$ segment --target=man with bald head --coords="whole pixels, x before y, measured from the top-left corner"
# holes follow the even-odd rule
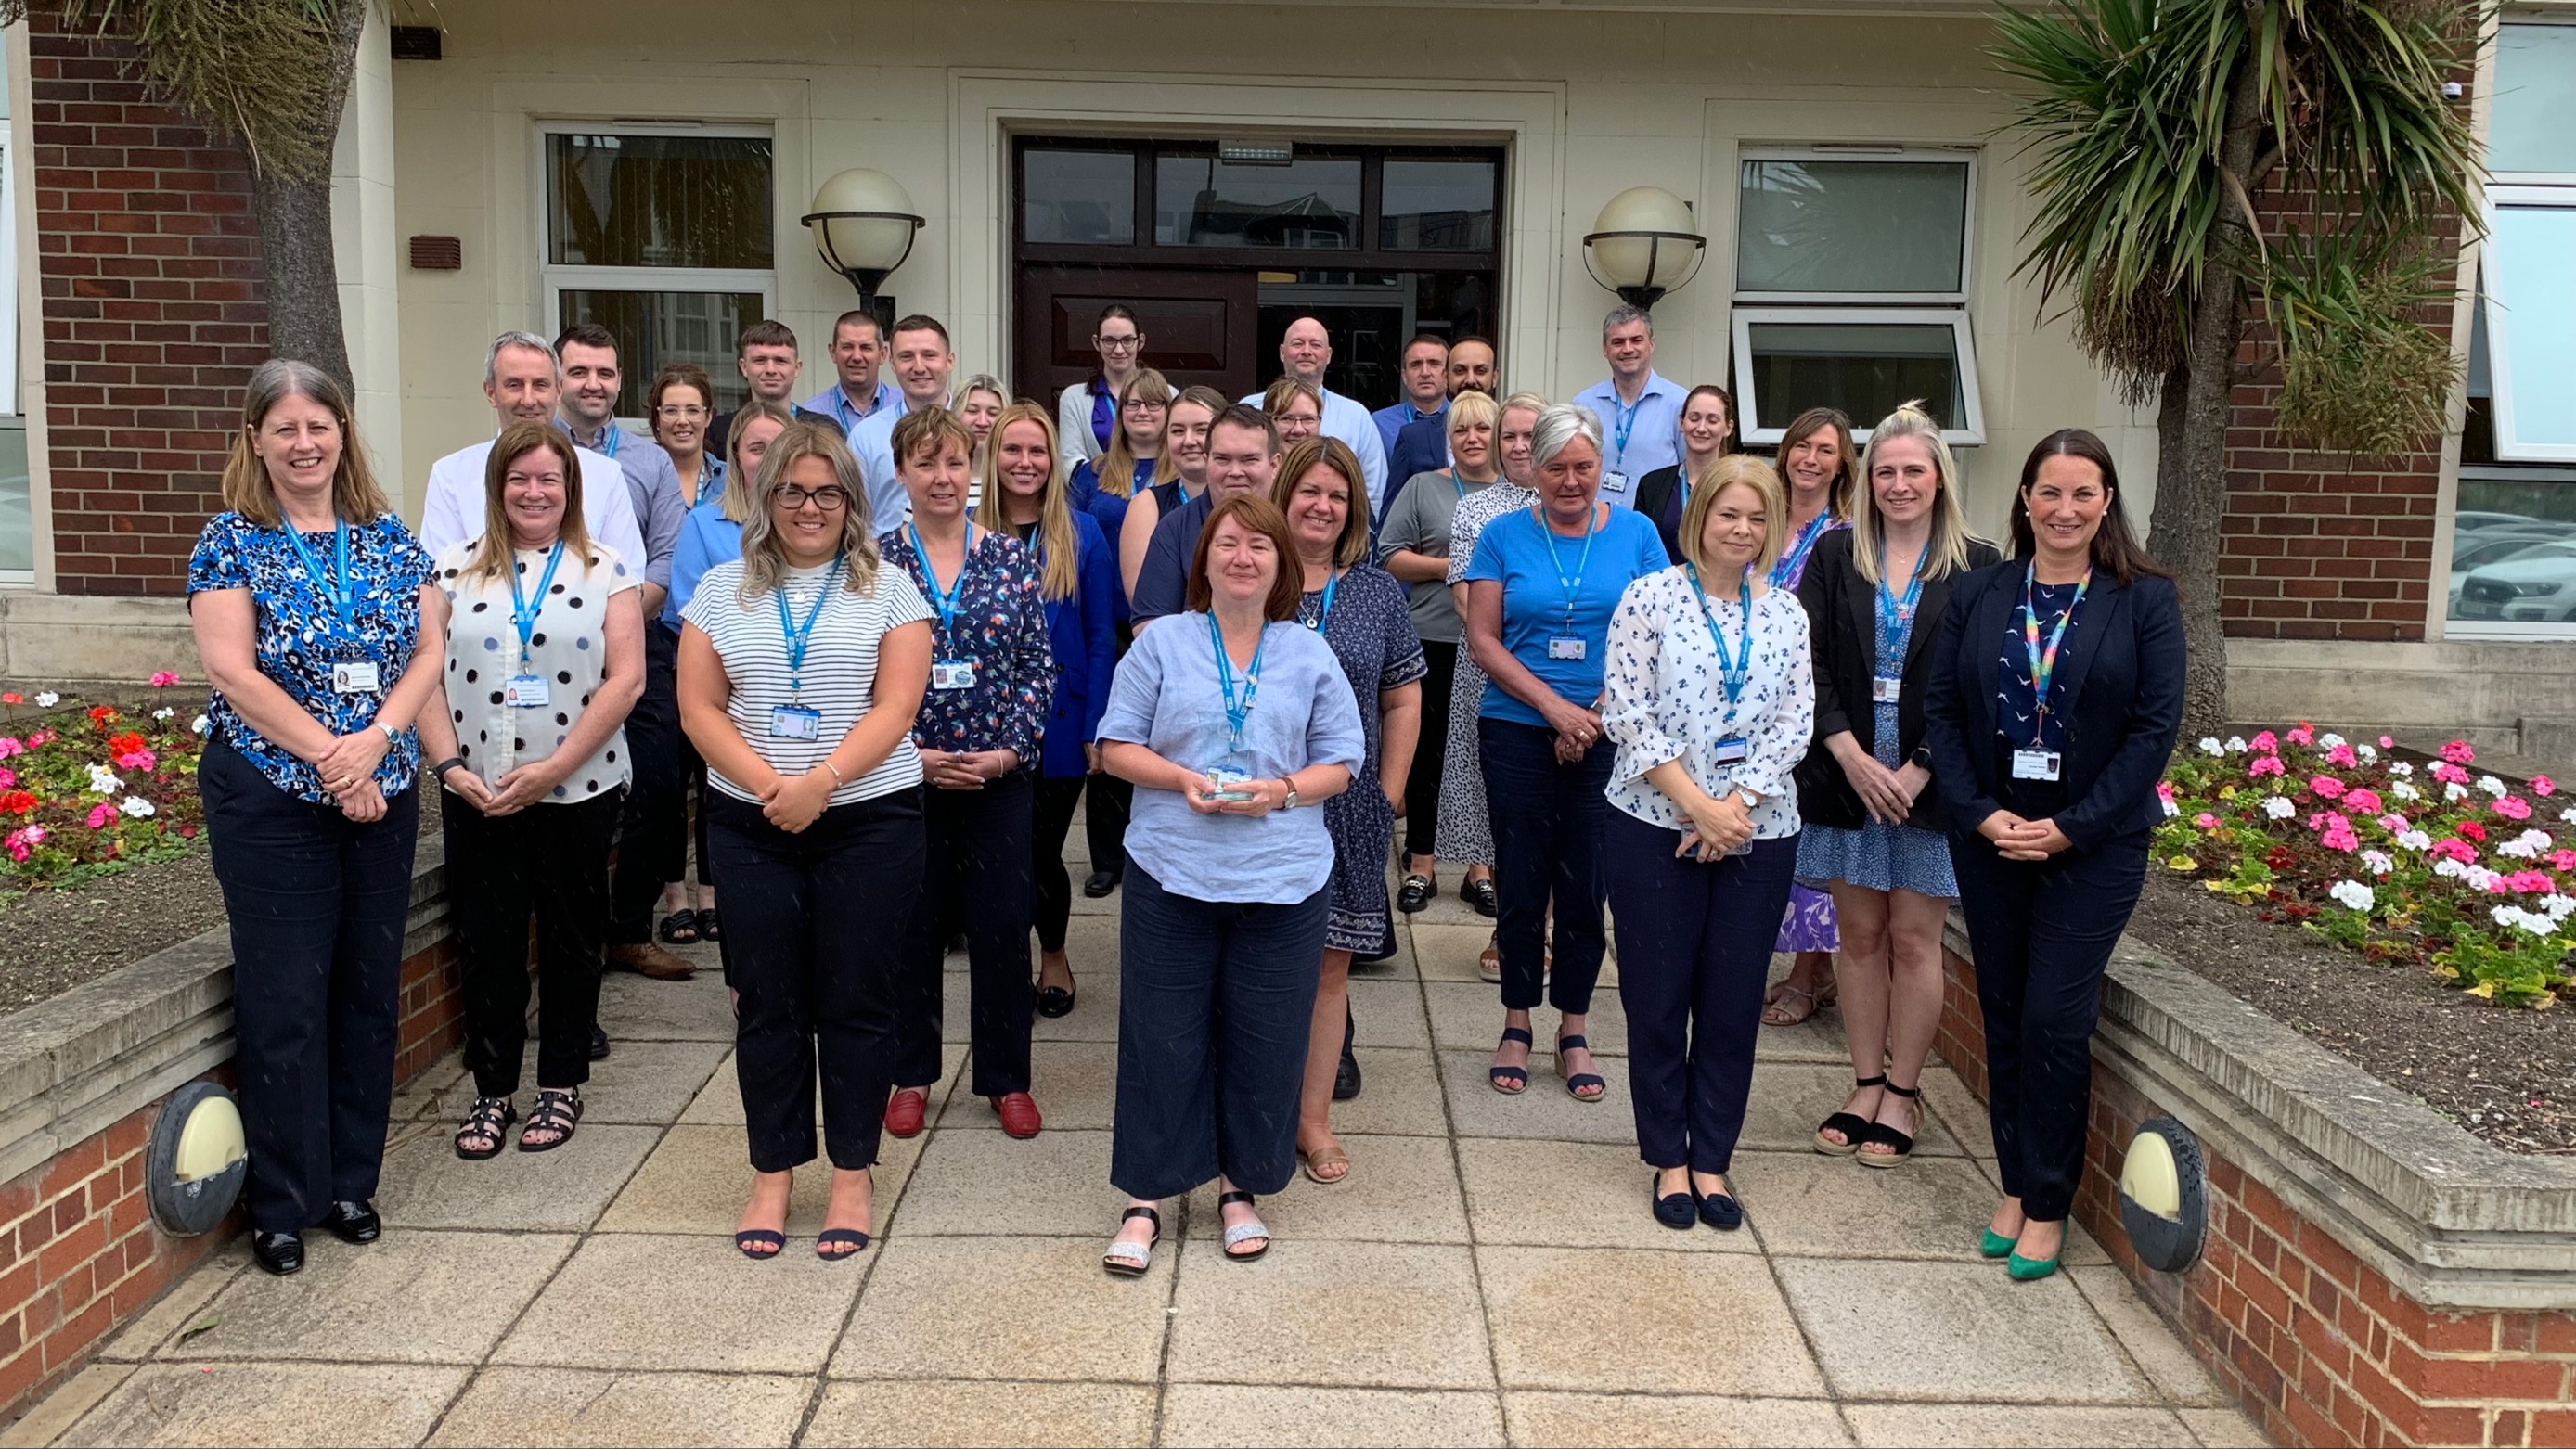
[[[1373,517],[1381,511],[1388,487],[1387,459],[1374,416],[1357,401],[1328,390],[1323,381],[1333,352],[1326,327],[1314,317],[1299,317],[1289,325],[1277,352],[1283,373],[1314,388],[1323,400],[1322,433],[1344,442],[1360,460]],[[1263,395],[1257,393],[1240,400],[1247,405],[1260,407]]]

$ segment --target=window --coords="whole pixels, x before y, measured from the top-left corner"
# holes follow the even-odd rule
[[[2487,253],[2482,269],[2488,368],[2495,456],[2502,461],[2576,462],[2576,275],[2566,264],[2576,253],[2576,184],[2566,188],[2491,187]]]
[[[1379,246],[1391,250],[1487,251],[1493,249],[1497,186],[1496,164],[1488,159],[1388,157],[1383,163]]]
[[[1021,195],[1021,239],[1026,242],[1131,245],[1135,240],[1136,157],[1128,151],[1057,150],[1032,147],[1025,151]]]
[[[1358,156],[1300,155],[1285,163],[1225,161],[1214,155],[1164,155],[1156,157],[1155,242],[1164,245],[1314,249],[1345,249],[1355,247],[1362,206],[1362,161]]]
[[[0,584],[34,584],[34,524],[26,424],[19,394],[18,363],[18,265],[15,220],[16,194],[9,166],[15,154],[5,50],[0,50]]]
[[[1973,160],[1957,152],[1869,148],[1747,155],[1738,172],[1733,330],[1737,394],[1747,443],[1777,443],[1788,420],[1812,406],[1837,406],[1866,426],[1908,400],[1921,398],[1956,445],[1985,441],[1966,303],[1971,251],[1970,207],[1975,178]]]
[[[770,142],[766,134],[715,127],[634,128],[608,133],[564,127],[542,133],[546,222],[544,282],[548,313],[556,328],[597,321],[618,336],[624,381],[618,416],[639,420],[653,375],[665,364],[686,360],[705,368],[715,386],[718,408],[738,407],[748,392],[731,362],[740,328],[774,313],[775,209]]]

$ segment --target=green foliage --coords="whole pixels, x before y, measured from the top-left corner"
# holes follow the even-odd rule
[[[2295,229],[2271,251],[2262,279],[2264,300],[2278,340],[2282,381],[2274,412],[2283,432],[2341,451],[2380,458],[2404,453],[2443,428],[2448,397],[2460,373],[2449,340],[2416,317],[2419,307],[2448,299],[2450,260],[2417,243],[2362,240],[2344,233],[2308,237]]]

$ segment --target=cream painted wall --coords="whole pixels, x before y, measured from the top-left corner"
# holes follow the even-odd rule
[[[2011,274],[2014,239],[2028,213],[2011,147],[1985,141],[2006,113],[1982,53],[1990,28],[1979,18],[1260,6],[1044,0],[743,4],[711,26],[705,7],[655,0],[619,4],[611,29],[529,22],[527,4],[442,0],[446,59],[393,65],[395,235],[458,234],[466,260],[459,273],[399,272],[403,483],[413,498],[433,459],[490,432],[478,385],[484,345],[504,327],[546,327],[541,305],[536,122],[549,119],[759,121],[774,128],[780,315],[807,340],[809,388],[825,385],[820,332],[852,298],[847,283],[824,268],[795,222],[820,178],[852,165],[894,174],[930,223],[891,287],[903,307],[947,316],[960,334],[963,366],[1007,375],[1002,176],[1005,127],[1211,132],[1220,118],[1305,134],[1401,139],[1431,127],[1513,146],[1504,301],[1507,380],[1563,397],[1599,378],[1598,318],[1615,300],[1584,273],[1579,239],[1606,198],[1633,184],[1660,184],[1696,204],[1713,251],[1699,278],[1660,307],[1659,369],[1684,382],[1725,377],[1733,174],[1738,144],[1863,140],[1981,144],[1972,310],[1990,443],[1965,454],[1974,521],[1996,531],[2021,452],[2052,427],[2091,425],[2113,440],[2132,486],[2133,517],[2147,517],[2154,450],[2151,418],[2124,410]]]

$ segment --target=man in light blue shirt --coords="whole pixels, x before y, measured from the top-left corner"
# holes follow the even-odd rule
[[[1290,324],[1277,351],[1284,373],[1316,389],[1323,402],[1322,434],[1341,440],[1352,449],[1362,467],[1373,518],[1381,508],[1388,489],[1386,456],[1375,420],[1367,409],[1355,400],[1329,391],[1324,385],[1325,372],[1333,354],[1326,327],[1314,317],[1300,317]],[[1262,405],[1263,395],[1257,392],[1239,401],[1255,407]]]
[[[1403,352],[1400,375],[1405,400],[1372,413],[1386,454],[1392,459],[1400,431],[1409,424],[1442,418],[1447,411],[1448,395],[1446,384],[1449,347],[1443,339],[1426,333],[1415,336]],[[1390,475],[1399,486],[1408,475]]]
[[[835,386],[801,403],[801,409],[833,418],[852,442],[862,421],[892,408],[901,400],[896,388],[879,380],[879,367],[886,354],[886,339],[874,314],[864,310],[851,310],[837,319],[829,352],[837,373]]]
[[[1654,336],[1652,319],[1645,309],[1624,305],[1609,312],[1603,324],[1603,352],[1611,367],[1611,378],[1577,394],[1573,402],[1594,412],[1601,425],[1604,447],[1599,498],[1618,507],[1633,508],[1637,482],[1650,472],[1680,463],[1682,452],[1678,425],[1687,391],[1653,371]]]
[[[917,314],[900,319],[893,327],[887,357],[900,389],[900,406],[878,408],[851,433],[851,448],[860,466],[869,496],[873,529],[879,534],[897,527],[908,517],[909,495],[896,475],[891,436],[898,421],[909,412],[950,403],[950,381],[956,363],[948,332],[937,319]]]

